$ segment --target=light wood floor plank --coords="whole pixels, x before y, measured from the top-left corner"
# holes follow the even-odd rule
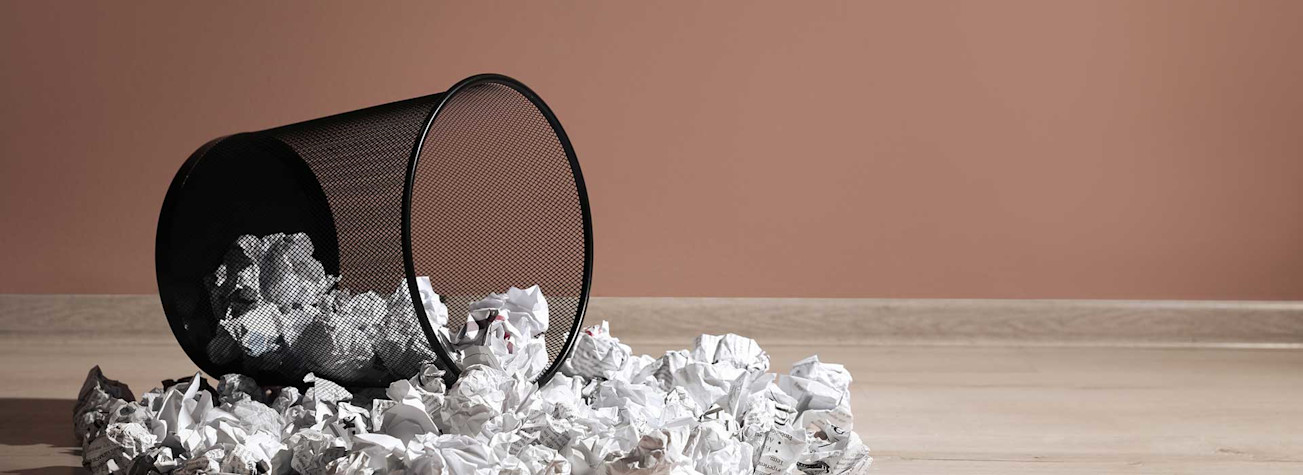
[[[845,364],[855,377],[853,403],[857,428],[877,459],[877,473],[1300,473],[1303,468],[1303,407],[1296,402],[1303,389],[1303,350],[969,347],[765,344],[771,355],[774,369],[784,371],[799,359],[816,352],[825,361]],[[162,339],[124,344],[117,338],[72,339],[40,337],[0,338],[0,414],[0,428],[34,426],[29,440],[0,441],[0,471],[77,465],[78,459],[70,454],[69,407],[83,376],[92,364],[101,364],[108,375],[126,381],[137,393],[195,369],[171,340]],[[690,341],[671,344],[628,339],[636,351],[652,354],[690,346]],[[48,413],[36,418],[31,410]]]

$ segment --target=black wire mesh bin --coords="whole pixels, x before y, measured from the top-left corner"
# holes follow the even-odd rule
[[[350,387],[381,386],[413,375],[425,361],[438,361],[453,379],[459,373],[459,356],[449,344],[449,332],[460,330],[481,299],[517,287],[498,298],[541,314],[547,364],[531,374],[542,383],[555,373],[567,356],[582,324],[591,282],[593,252],[591,216],[584,182],[572,145],[553,113],[537,95],[519,82],[501,75],[480,75],[463,80],[445,92],[275,128],[218,138],[202,146],[184,163],[167,192],[159,220],[156,245],[156,267],[160,297],[171,328],[186,354],[207,374],[245,373],[268,385],[300,385],[309,371]],[[547,311],[539,312],[539,292],[545,295]]]

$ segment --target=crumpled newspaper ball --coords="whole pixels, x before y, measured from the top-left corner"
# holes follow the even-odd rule
[[[547,331],[549,327],[549,318],[547,302],[539,286],[535,285],[527,289],[521,289],[514,287],[509,288],[507,292],[500,294],[492,294],[482,300],[472,303],[469,307],[470,311],[490,309],[503,316],[526,337],[533,337]]]
[[[626,362],[630,359],[632,352],[630,347],[620,343],[618,338],[611,336],[608,323],[604,323],[586,328],[579,335],[569,359],[563,363],[561,370],[566,375],[584,377],[590,379],[611,379],[624,367]]]
[[[88,373],[87,377],[79,393],[78,400],[74,408],[74,434],[78,441],[84,442],[95,437],[112,422],[112,415],[115,407],[122,406],[135,400],[128,385],[106,378],[99,366],[94,366]]]
[[[342,455],[347,452],[342,450],[342,443],[332,436],[315,429],[304,429],[290,436],[286,444],[292,455],[290,466],[298,473],[323,473],[327,465],[335,459],[337,455]]]
[[[101,434],[90,442],[84,449],[83,456],[87,466],[94,474],[114,473],[131,466],[134,459],[154,446],[158,440],[142,423],[114,423],[107,426]]]

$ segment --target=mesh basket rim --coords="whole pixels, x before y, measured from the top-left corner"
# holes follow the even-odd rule
[[[412,200],[422,152],[432,127],[448,103],[460,93],[476,85],[493,84],[507,86],[528,100],[546,120],[562,146],[573,178],[581,210],[584,238],[584,261],[581,292],[576,314],[569,329],[565,342],[549,365],[535,380],[540,386],[548,381],[560,368],[571,352],[581,329],[590,295],[593,265],[593,234],[590,203],[579,163],[571,141],[553,112],[536,93],[519,81],[501,74],[486,73],[472,76],[462,80],[446,91],[431,110],[418,134],[409,158],[402,199],[402,247],[407,285],[413,302],[421,302],[415,267],[412,233]],[[461,370],[436,335],[422,305],[413,305],[417,319],[436,356],[447,370],[446,378],[451,382],[459,377]]]

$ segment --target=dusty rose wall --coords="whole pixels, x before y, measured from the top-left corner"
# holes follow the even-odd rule
[[[1303,299],[1303,27],[1303,1],[1174,1],[796,2],[237,2],[2,2],[0,13],[0,293],[153,293],[152,249],[155,220],[166,186],[182,159],[207,139],[434,92],[476,72],[503,72],[527,82],[552,104],[575,141],[591,187],[597,230],[597,295],[1061,298]]]

